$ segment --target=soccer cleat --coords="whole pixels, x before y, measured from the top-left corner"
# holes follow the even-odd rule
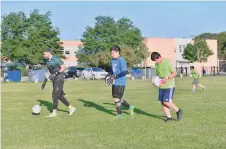
[[[206,90],[206,87],[203,87],[203,90]]]
[[[72,115],[76,110],[77,109],[73,107],[73,109],[72,107],[69,111],[69,114],[67,115]]]
[[[130,115],[133,116],[134,112],[134,107],[135,109],[134,105],[130,105],[129,111],[130,109]]]
[[[178,113],[177,111],[177,119],[179,122],[182,118],[182,109],[179,109]]]
[[[49,115],[45,117],[56,117],[57,115],[57,114],[53,112],[54,113],[52,113]]]
[[[117,119],[121,119],[123,117],[121,116],[123,115],[119,114],[113,118]]]
[[[164,121],[167,122],[172,122],[173,119],[171,118],[166,117],[168,118]]]

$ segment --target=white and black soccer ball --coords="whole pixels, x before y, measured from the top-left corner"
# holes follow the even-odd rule
[[[152,84],[156,87],[160,87],[160,85],[162,81],[162,79],[157,76],[154,76],[152,79]]]
[[[41,107],[38,105],[34,105],[32,109],[33,113],[36,114],[40,114],[41,110]]]

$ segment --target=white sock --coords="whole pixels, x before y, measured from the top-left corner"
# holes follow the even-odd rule
[[[56,114],[58,112],[54,111],[53,110],[52,114]]]
[[[69,106],[69,110],[71,110],[75,108],[73,106]]]
[[[167,118],[172,118],[171,115],[171,114],[170,112],[167,116]]]

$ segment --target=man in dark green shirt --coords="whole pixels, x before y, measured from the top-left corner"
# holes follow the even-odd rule
[[[44,58],[48,59],[47,60],[46,64],[47,64],[48,69],[50,73],[49,77],[47,78],[50,79],[52,81],[53,85],[52,97],[53,99],[53,112],[48,116],[46,117],[55,117],[57,116],[56,112],[57,112],[58,103],[58,99],[69,108],[69,115],[72,115],[75,111],[76,110],[68,101],[64,96],[65,94],[63,90],[64,82],[64,75],[63,73],[65,69],[65,66],[61,59],[59,57],[52,55],[52,53],[51,49],[46,49],[44,52]],[[43,84],[42,86],[42,90],[44,88]]]

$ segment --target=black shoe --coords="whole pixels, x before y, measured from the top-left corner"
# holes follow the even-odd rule
[[[177,111],[177,119],[179,122],[182,118],[182,109],[179,109],[178,113]]]
[[[164,121],[167,122],[172,122],[173,119],[172,118],[168,118]]]

